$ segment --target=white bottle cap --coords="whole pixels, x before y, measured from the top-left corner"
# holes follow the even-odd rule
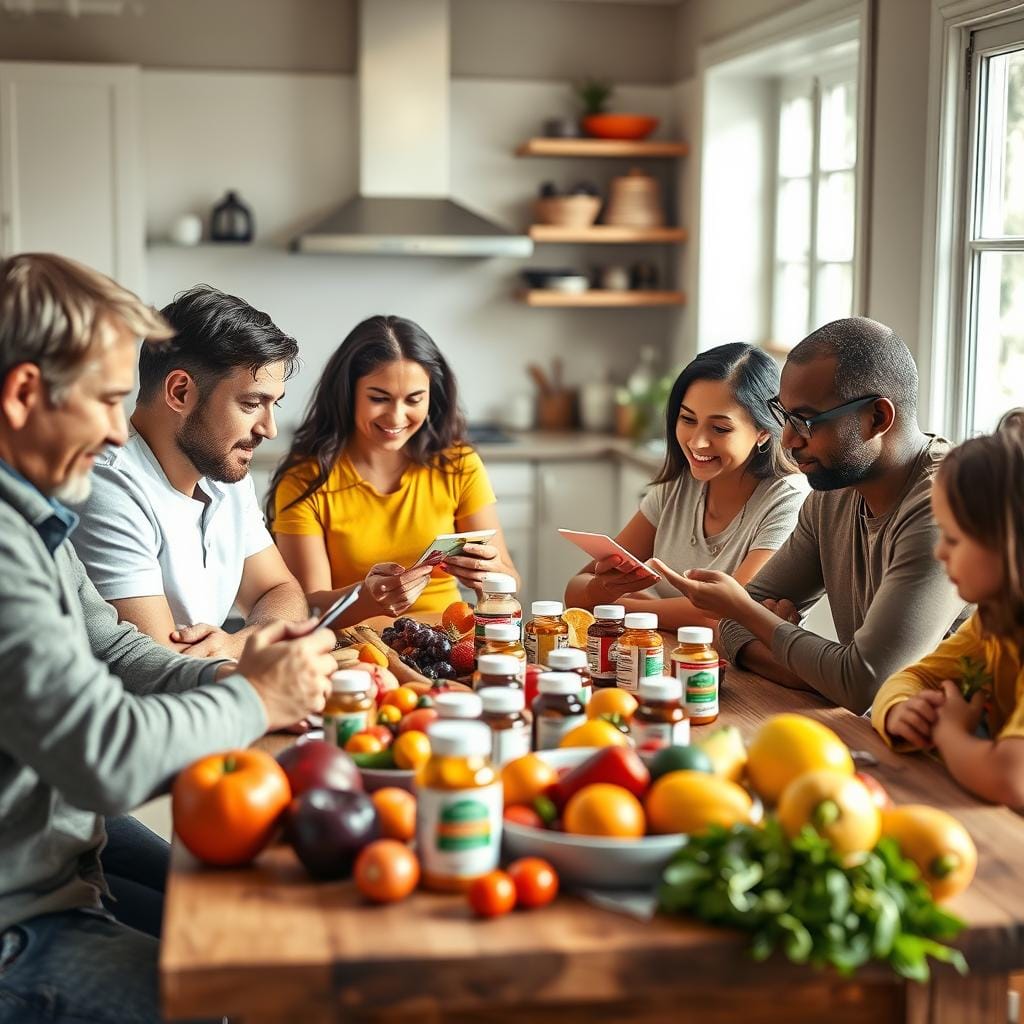
[[[481,588],[484,593],[489,593],[514,594],[516,591],[516,583],[513,577],[507,574],[501,573],[485,573],[481,581]]]
[[[491,729],[483,722],[451,720],[443,720],[431,723],[427,731],[432,754],[446,756],[474,756],[489,755],[491,750]]]
[[[331,689],[333,693],[350,694],[368,691],[373,683],[372,679],[369,673],[360,670],[348,669],[334,672],[331,676]]]
[[[520,626],[510,623],[486,624],[484,630],[485,639],[506,642],[514,642],[520,640],[521,636]]]
[[[626,614],[624,618],[624,625],[626,629],[633,629],[654,630],[658,628],[658,616],[654,613],[642,612]]]
[[[511,655],[491,654],[479,656],[478,663],[478,669],[481,675],[518,676],[523,668],[522,660]]]
[[[622,620],[625,614],[625,610],[624,606],[611,604],[612,605],[596,605],[593,610],[594,618],[601,619]]]
[[[713,630],[708,627],[694,627],[679,627],[677,633],[677,639],[679,643],[702,644],[709,644],[713,643]]]
[[[565,695],[578,693],[581,686],[581,679],[577,674],[570,672],[548,672],[540,674],[537,683],[538,692],[542,694]]]
[[[564,606],[562,602],[552,601],[534,601],[531,606],[532,615],[551,616],[558,616],[562,614]]]
[[[670,700],[682,700],[682,684],[681,680],[668,676],[652,677],[642,680],[639,685],[638,694],[641,700],[669,701]]]
[[[476,692],[482,701],[484,711],[490,713],[509,713],[523,710],[525,706],[525,694],[522,689],[506,686],[497,686],[493,687],[486,687]]]
[[[546,664],[548,668],[558,672],[570,671],[577,668],[585,668],[587,664],[587,656],[585,652],[577,648],[568,647],[551,650],[547,656]]]
[[[478,696],[474,693],[462,691],[451,691],[438,694],[434,699],[434,707],[440,719],[463,719],[470,720],[479,718],[482,711],[482,705]]]

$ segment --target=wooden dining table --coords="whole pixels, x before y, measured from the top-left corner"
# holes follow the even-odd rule
[[[864,719],[828,704],[815,694],[787,689],[747,672],[729,669],[718,724],[735,724],[748,741],[763,720],[781,711],[796,711],[828,725],[863,759],[897,803],[927,803],[947,809],[967,827],[979,850],[979,868],[971,887],[948,905],[968,923],[956,944],[964,953],[971,971],[963,978],[950,967],[935,964],[928,984],[905,982],[884,965],[868,965],[851,978],[786,962],[780,955],[756,964],[749,954],[749,936],[689,919],[659,915],[648,921],[592,905],[568,891],[545,909],[477,920],[462,897],[417,892],[403,902],[382,906],[367,905],[350,881],[314,882],[283,844],[267,849],[249,868],[215,869],[202,865],[175,841],[167,893],[159,966],[163,1006],[168,1019],[230,1015],[232,1022],[471,1022],[658,1022],[699,1020],[703,1024],[725,1022],[971,1024],[1006,1024],[1009,975],[1024,969],[1024,819],[1009,810],[983,803],[967,793],[929,756],[894,754]],[[714,725],[693,728],[694,740]]]

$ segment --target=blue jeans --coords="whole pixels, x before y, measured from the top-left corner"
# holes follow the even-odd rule
[[[101,854],[101,865],[113,898],[104,898],[104,904],[119,922],[156,938],[160,938],[166,877],[169,868],[170,848],[165,841],[132,816],[123,815],[106,819],[107,844]]]
[[[75,910],[37,916],[0,933],[0,1024],[154,1024],[161,1021],[157,987],[157,940],[127,927],[95,911]]]

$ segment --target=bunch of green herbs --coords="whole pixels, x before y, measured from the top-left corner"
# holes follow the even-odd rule
[[[894,841],[884,838],[857,865],[844,867],[828,842],[808,825],[791,841],[773,818],[760,828],[742,824],[727,830],[714,826],[707,835],[692,837],[665,870],[659,892],[659,907],[666,912],[691,914],[710,922],[752,931],[752,955],[762,961],[778,950],[795,963],[824,967],[830,965],[847,976],[872,959],[887,962],[902,977],[924,982],[929,977],[928,957],[951,964],[962,974],[968,970],[962,953],[944,944],[957,936],[965,922],[935,904],[915,865],[903,857]]]

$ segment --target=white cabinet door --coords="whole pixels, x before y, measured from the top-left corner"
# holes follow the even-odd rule
[[[584,461],[539,463],[537,471],[537,535],[536,584],[533,589],[534,599],[562,600],[567,582],[588,560],[586,555],[557,533],[558,527],[613,535],[617,532],[616,503],[618,484],[616,468],[613,462],[607,459]]]
[[[617,525],[611,534],[613,536],[627,524],[639,509],[640,502],[647,489],[654,474],[631,463],[621,462],[619,468],[619,481]]]
[[[30,63],[0,63],[0,256],[27,251],[55,252],[80,261],[136,291],[143,290],[144,238],[138,121],[139,69],[126,66]]]

